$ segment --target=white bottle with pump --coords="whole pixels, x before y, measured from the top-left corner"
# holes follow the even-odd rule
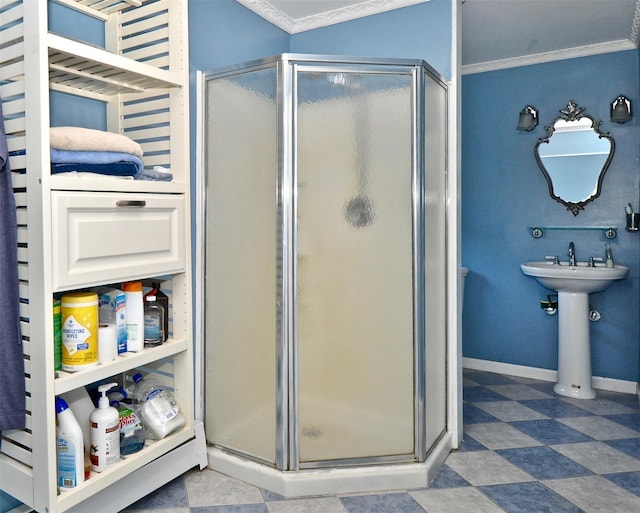
[[[74,488],[84,481],[84,452],[83,435],[82,430],[73,413],[65,400],[60,397],[56,397],[55,408],[56,406],[57,422],[56,434],[57,442],[57,454],[58,484],[60,491],[63,491]]]
[[[91,470],[97,472],[101,472],[120,459],[119,413],[117,409],[110,406],[109,399],[106,394],[110,389],[117,386],[117,382],[98,386],[100,395],[98,408],[94,409],[90,417],[90,433],[91,443],[90,450]]]

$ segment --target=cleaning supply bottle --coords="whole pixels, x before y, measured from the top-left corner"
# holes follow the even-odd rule
[[[118,383],[111,383],[98,386],[98,390],[101,395],[98,404],[98,408],[94,409],[90,417],[91,431],[91,444],[90,449],[91,469],[96,472],[102,472],[109,466],[118,461],[120,457],[120,423],[118,410],[110,406],[106,393]]]
[[[58,485],[61,491],[68,489],[74,488],[84,481],[84,447],[82,430],[73,413],[65,400],[60,397],[56,397],[55,403],[57,419],[56,438],[57,436],[57,461]]]
[[[165,339],[164,334],[164,310],[160,304],[156,301],[156,296],[147,294],[145,297],[144,312],[144,347],[153,347],[162,344]]]
[[[112,401],[110,405],[117,409],[119,413],[120,433],[120,455],[124,456],[135,453],[141,450],[145,444],[145,435],[143,425],[141,419],[129,405],[116,401]]]
[[[134,401],[138,403],[138,411],[149,438],[157,440],[161,439],[184,426],[186,420],[182,413],[179,411],[179,407],[172,393],[162,385],[150,379],[145,379],[141,373],[138,373],[133,376],[134,385],[133,394]]]
[[[153,295],[156,297],[156,301],[163,309],[164,314],[163,333],[163,342],[167,340],[169,332],[169,299],[167,295],[160,289],[161,283],[155,280],[152,284],[152,290],[147,293],[147,295]]]
[[[123,283],[123,289],[125,296],[127,323],[127,351],[132,352],[142,351],[144,346],[144,311],[143,306],[142,283],[138,281],[129,282]]]

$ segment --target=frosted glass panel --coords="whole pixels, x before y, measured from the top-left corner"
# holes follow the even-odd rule
[[[447,353],[446,338],[447,314],[444,293],[446,289],[446,214],[446,135],[443,129],[447,122],[447,99],[445,87],[425,74],[425,132],[424,136],[425,158],[425,234],[425,277],[426,285],[425,289],[426,355],[426,448],[431,448],[446,429],[447,415]]]
[[[276,309],[276,230],[277,124],[275,90],[276,70],[270,69],[207,82],[208,105],[206,135],[207,201],[206,224],[206,431],[207,441],[270,462],[275,461],[276,395]]]
[[[406,455],[411,460],[414,452],[414,434],[412,220],[412,127],[411,76],[374,74],[301,72],[298,76],[297,137],[297,309],[299,408],[299,453],[301,463],[337,459]]]

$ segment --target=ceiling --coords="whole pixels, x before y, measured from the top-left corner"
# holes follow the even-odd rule
[[[462,65],[464,73],[485,71],[562,59],[637,48],[640,28],[640,0],[462,0]],[[291,34],[342,22],[431,0],[236,0],[267,20]]]

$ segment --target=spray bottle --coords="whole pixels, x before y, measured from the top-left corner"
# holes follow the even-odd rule
[[[120,459],[120,430],[119,414],[118,410],[110,406],[109,399],[106,394],[109,390],[117,385],[117,383],[111,383],[98,386],[98,390],[101,395],[99,399],[98,408],[94,409],[90,417],[90,434],[91,444],[90,448],[91,470],[97,472],[101,472]]]

